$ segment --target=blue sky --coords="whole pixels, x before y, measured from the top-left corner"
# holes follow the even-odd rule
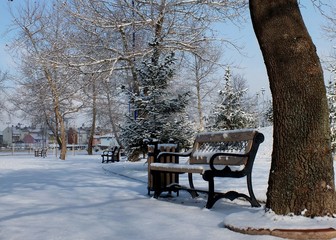
[[[12,2],[7,0],[0,0],[0,70],[2,71],[6,71],[12,69],[14,66],[13,62],[11,61],[11,57],[7,54],[6,49],[6,45],[9,41],[9,36],[5,34],[5,33],[11,22],[11,16],[10,16],[8,7],[9,5],[10,4],[14,6],[18,5],[20,1],[21,1],[22,4],[22,0],[18,0]]]
[[[266,89],[266,95],[271,98],[266,70],[260,49],[258,45],[257,40],[253,31],[251,20],[248,20],[243,29],[232,28],[231,31],[232,35],[242,40],[239,42],[245,46],[244,50],[249,57],[241,56],[235,52],[232,52],[232,57],[241,68],[238,73],[242,74],[247,79],[251,93],[255,93],[264,88]],[[325,20],[318,11],[314,8],[309,0],[305,2],[306,6],[301,8],[301,12],[303,16],[306,26],[316,46],[321,61],[329,55],[332,49],[333,42],[325,37],[325,33],[321,28],[325,24]],[[326,83],[330,78],[330,72],[324,71]]]
[[[244,56],[235,51],[226,51],[224,60],[233,61],[240,69],[233,69],[234,73],[242,74],[247,79],[251,94],[260,91],[263,87],[266,91],[266,96],[270,98],[270,94],[268,80],[261,53],[254,34],[250,20],[240,29],[233,27],[224,26],[225,31],[224,34],[232,39],[237,39],[239,45],[245,46],[244,52],[248,55]],[[323,18],[312,6],[311,1],[305,1],[306,7],[301,9],[307,27],[317,48],[319,56],[322,59],[330,53],[332,48],[332,42],[322,36],[325,35],[321,29],[321,27],[324,22]],[[12,3],[7,0],[0,0],[0,37],[0,70],[4,71],[8,70],[12,72],[14,71],[15,67],[9,56],[5,51],[5,47],[9,40],[9,36],[5,37],[3,34],[10,23],[11,17],[9,13],[8,6],[10,4],[14,6],[21,4],[25,0],[14,0]],[[325,70],[325,77],[327,81],[330,77],[330,75]]]

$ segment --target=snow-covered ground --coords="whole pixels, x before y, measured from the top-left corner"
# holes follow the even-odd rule
[[[255,239],[260,240],[281,239],[276,237],[264,236],[245,235],[231,231],[223,227],[224,223],[240,227],[285,228],[309,228],[336,227],[336,220],[328,218],[307,219],[302,217],[278,216],[268,213],[264,213],[263,208],[251,208],[247,202],[239,200],[233,202],[226,200],[219,200],[212,209],[205,209],[206,197],[202,195],[196,199],[192,199],[188,193],[181,191],[179,197],[155,199],[147,195],[147,167],[145,160],[133,163],[124,160],[118,163],[102,164],[99,153],[93,156],[77,153],[73,156],[70,151],[66,161],[62,161],[50,154],[46,158],[34,157],[33,153],[27,154],[0,156],[0,179],[1,183],[0,194],[0,240],[80,240],[129,239],[136,240],[155,239],[194,240],[217,239]],[[267,140],[261,145],[253,171],[253,184],[256,197],[263,203],[266,199],[266,194],[272,144],[272,135],[271,128],[261,129]],[[246,186],[245,179],[221,179],[217,184],[227,189],[231,188],[246,192]],[[198,175],[194,182],[196,186],[207,185]],[[186,181],[185,176],[180,176],[180,182]]]

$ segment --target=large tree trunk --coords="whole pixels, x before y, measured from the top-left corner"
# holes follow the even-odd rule
[[[274,123],[274,131],[273,136],[274,140],[271,169],[269,177],[269,184],[267,194],[266,208],[271,209],[278,214],[294,213],[295,215],[316,216],[322,216],[335,213],[335,196],[334,175],[330,144],[330,133],[327,102],[322,69],[315,47],[304,23],[296,0],[250,0],[250,8],[253,25],[266,65],[273,99]]]

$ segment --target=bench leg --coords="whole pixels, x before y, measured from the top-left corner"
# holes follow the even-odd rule
[[[252,184],[252,177],[251,172],[249,175],[248,173],[246,177],[247,179],[247,184],[248,190],[250,197],[250,202],[252,207],[259,207],[261,206],[257,200],[254,194]]]
[[[240,194],[234,191],[230,191],[225,193],[215,192],[214,180],[215,176],[211,171],[206,171],[204,175],[203,174],[203,179],[206,181],[208,181],[208,197],[206,205],[206,208],[209,209],[213,207],[213,206],[219,199],[224,198],[230,199],[232,201],[237,198],[240,197],[244,197],[244,198],[248,197],[244,194]]]
[[[214,184],[214,177],[212,176],[208,176],[207,180],[208,182],[208,197],[206,205],[207,210],[208,209],[212,208],[215,203],[218,199],[215,199]]]
[[[215,176],[210,172],[206,172],[203,176],[204,180],[208,181],[208,198],[206,206],[208,209],[212,208],[216,201],[222,198],[226,198],[232,201],[238,198],[242,198],[246,199],[250,203],[252,207],[259,207],[261,206],[258,202],[253,192],[251,177],[251,173],[246,176],[247,180],[247,186],[249,194],[249,197],[245,194],[236,192],[237,191],[229,191],[225,193],[221,193],[215,192],[214,181]]]
[[[191,195],[194,199],[195,198],[199,196],[200,195],[196,192],[198,191],[194,191],[191,189],[195,189],[193,182],[193,180],[192,173],[188,173],[188,177],[189,185],[191,190],[188,191]]]

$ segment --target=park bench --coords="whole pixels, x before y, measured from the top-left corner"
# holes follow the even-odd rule
[[[37,157],[41,157],[45,158],[47,155],[47,149],[45,148],[43,149],[35,149],[34,152],[34,156]]]
[[[226,198],[232,200],[239,198],[243,198],[250,202],[252,207],[259,207],[260,205],[255,197],[252,186],[252,171],[253,165],[259,146],[264,140],[263,134],[255,130],[247,129],[242,130],[231,130],[216,132],[210,132],[200,133],[196,135],[192,149],[185,153],[165,152],[159,153],[155,162],[151,163],[149,167],[153,180],[154,197],[157,198],[165,191],[173,191],[178,193],[179,190],[187,190],[194,197],[198,196],[198,192],[207,193],[208,197],[206,205],[206,208],[212,208],[216,201],[222,198]],[[218,177],[237,178],[246,177],[248,192],[249,196],[243,193],[239,193],[235,191],[219,192],[215,191],[214,179]],[[182,186],[178,183],[172,183],[166,186],[162,183],[162,173],[175,173],[179,174],[188,173],[189,187]],[[194,187],[193,174],[201,174],[204,180],[208,182],[208,189],[198,189]],[[160,162],[160,158],[166,158],[169,157],[176,157],[175,163],[168,163]],[[179,163],[179,157],[187,157],[188,161],[184,163]]]
[[[118,161],[116,162],[120,161],[120,148],[116,146],[110,150],[105,150],[101,155],[102,159],[102,163],[114,162]]]

